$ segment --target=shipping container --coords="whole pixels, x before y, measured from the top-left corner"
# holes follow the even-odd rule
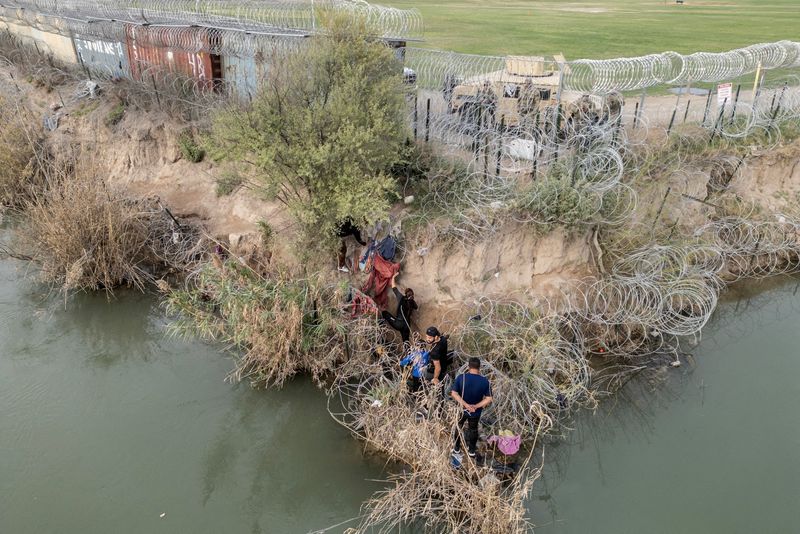
[[[79,61],[85,68],[102,76],[108,76],[114,79],[122,78],[130,76],[128,61],[125,49],[122,43],[102,40],[89,36],[74,35],[73,40]]]
[[[268,70],[267,64],[262,61],[258,61],[253,57],[245,57],[223,56],[223,78],[230,91],[244,100],[249,101],[255,96]]]
[[[251,100],[255,95],[270,73],[272,65],[279,64],[284,61],[287,54],[291,54],[305,44],[306,40],[301,37],[274,37],[268,38],[261,36],[246,41],[239,35],[224,35],[221,45],[226,50],[233,50],[239,52],[223,55],[223,80],[228,91],[246,101]]]
[[[219,56],[199,49],[212,49],[212,40],[208,30],[204,28],[181,28],[179,38],[175,38],[175,42],[192,43],[193,51],[168,45],[160,28],[149,27],[126,24],[125,41],[131,76],[135,79],[145,81],[161,78],[167,73],[194,79],[198,87],[209,90],[215,89],[216,81],[222,78],[221,60]],[[173,30],[169,35],[175,35]]]
[[[31,37],[37,41],[41,47],[42,43],[53,57],[67,64],[73,64],[77,63],[77,58],[73,44],[70,38],[54,33],[47,32],[32,28],[30,33]]]

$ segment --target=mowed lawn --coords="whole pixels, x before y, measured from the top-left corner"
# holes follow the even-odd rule
[[[701,51],[723,51],[755,43],[783,40],[800,40],[800,0],[686,0],[684,5],[676,5],[674,0],[616,0],[565,2],[557,0],[376,0],[376,3],[405,8],[415,7],[422,13],[425,29],[425,46],[470,53],[496,55],[514,54],[525,55],[548,55],[563,52],[568,59],[622,57],[672,50],[682,53]]]

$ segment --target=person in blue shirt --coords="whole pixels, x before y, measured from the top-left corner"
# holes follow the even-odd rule
[[[428,351],[417,350],[410,353],[399,362],[401,367],[412,365],[411,377],[408,382],[409,389],[412,393],[418,391],[422,385],[422,379],[428,366],[430,360]]]
[[[482,410],[492,402],[492,393],[489,380],[480,374],[480,359],[476,357],[471,357],[468,363],[468,372],[457,376],[452,386],[451,397],[464,409],[460,418],[455,432],[453,453],[457,454],[461,452],[462,441],[466,441],[469,456],[474,458],[476,454],[476,449],[478,438],[478,427]],[[465,422],[468,429],[462,439],[461,432]]]

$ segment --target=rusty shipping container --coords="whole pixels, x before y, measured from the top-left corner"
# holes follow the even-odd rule
[[[206,51],[212,48],[212,39],[207,29],[194,27],[186,28],[147,27],[126,24],[125,33],[126,46],[131,75],[135,79],[143,81],[162,78],[168,73],[193,79],[200,88],[212,90],[222,75],[221,60],[219,56]]]

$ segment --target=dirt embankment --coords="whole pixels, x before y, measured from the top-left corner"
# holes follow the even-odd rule
[[[66,98],[34,88],[17,78],[14,86],[24,92],[26,104],[42,117],[60,114],[58,129],[47,135],[54,148],[64,150],[79,143],[108,182],[122,186],[136,195],[157,196],[180,218],[200,222],[213,236],[230,243],[233,252],[243,254],[260,240],[259,222],[265,221],[276,230],[276,240],[284,258],[290,258],[294,234],[289,216],[279,204],[264,201],[252,190],[242,189],[229,196],[217,196],[215,184],[222,169],[209,162],[193,163],[183,160],[177,139],[187,127],[158,111],[148,112],[127,108],[120,122],[108,127],[105,120],[117,102],[107,98]],[[467,247],[452,243],[405,240],[400,285],[414,288],[421,308],[415,322],[420,330],[433,323],[446,328],[462,320],[464,311],[481,296],[529,301],[556,296],[573,281],[595,273],[589,231],[567,233],[561,228],[540,236],[531,227],[510,223],[480,243]],[[635,185],[640,199],[632,221],[645,224],[672,225],[680,221],[679,231],[685,232],[715,217],[714,207],[688,198],[709,199],[708,182],[719,162],[682,168]],[[753,149],[733,174],[726,188],[762,207],[777,212],[800,200],[800,140],[768,151]],[[657,221],[655,217],[669,186],[670,192]],[[63,100],[65,105],[56,111],[52,108]],[[335,259],[329,259],[333,273]]]
[[[754,151],[746,161],[740,177],[731,183],[733,190],[742,197],[751,200],[767,210],[775,212],[780,212],[800,203],[800,138],[790,144],[771,150]]]
[[[268,222],[276,231],[276,242],[283,247],[283,259],[290,259],[293,230],[290,218],[281,205],[261,199],[253,190],[241,189],[228,196],[217,196],[215,184],[223,169],[210,162],[192,163],[182,159],[178,137],[188,127],[157,111],[146,112],[128,107],[117,124],[108,127],[106,120],[117,102],[107,97],[74,99],[36,89],[17,78],[17,85],[25,94],[24,102],[40,117],[59,115],[58,128],[48,134],[48,141],[56,151],[67,151],[78,144],[82,146],[82,157],[92,158],[92,165],[111,184],[121,186],[135,195],[156,196],[179,218],[201,223],[213,237],[229,242],[234,253],[245,254],[260,240],[259,221]],[[467,247],[449,243],[420,244],[407,239],[400,283],[415,289],[421,309],[416,321],[422,329],[429,324],[456,323],[461,318],[451,314],[481,296],[501,297],[550,296],[557,294],[562,284],[590,273],[586,234],[568,235],[560,230],[538,237],[531,229],[518,225],[511,225],[477,246]],[[347,276],[358,286],[365,276],[360,274]],[[335,258],[330,258],[331,271],[335,270]]]
[[[98,108],[83,116],[75,117],[68,109],[53,137],[54,142],[63,146],[76,143],[92,147],[96,165],[113,185],[121,185],[136,195],[156,195],[179,216],[201,222],[212,235],[222,238],[231,236],[232,242],[242,236],[258,233],[258,221],[269,220],[285,225],[288,220],[279,205],[263,201],[249,191],[240,190],[228,196],[217,196],[216,183],[219,169],[209,162],[192,163],[182,159],[178,143],[179,136],[186,128],[172,121],[161,113],[140,111],[127,108],[120,122],[109,128],[102,122],[114,105],[104,101]]]

